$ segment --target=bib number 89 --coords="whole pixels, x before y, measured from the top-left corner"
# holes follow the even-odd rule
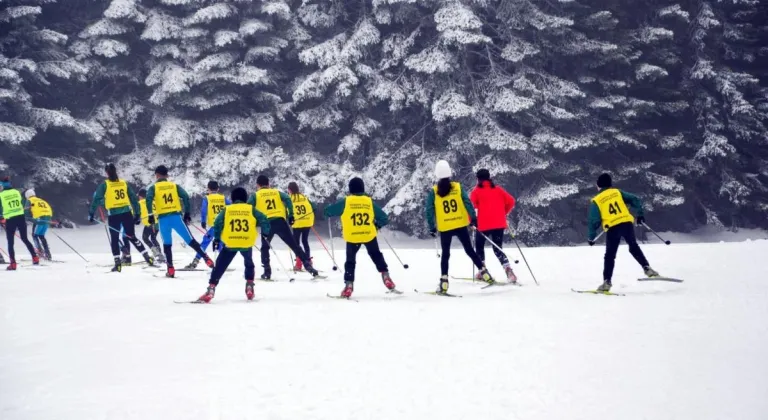
[[[457,212],[458,210],[458,205],[456,199],[452,199],[450,200],[443,201],[443,209],[446,214],[453,212]]]

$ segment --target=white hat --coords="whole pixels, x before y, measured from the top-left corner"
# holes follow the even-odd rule
[[[439,160],[435,167],[435,175],[437,179],[450,178],[452,175],[452,171],[448,162],[444,160]]]
[[[32,197],[36,196],[34,189],[29,189],[25,192],[25,196],[28,200],[31,196]]]

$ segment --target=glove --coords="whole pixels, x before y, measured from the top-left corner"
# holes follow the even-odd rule
[[[88,219],[89,223],[95,223],[94,215],[93,214],[89,214],[89,215]]]
[[[148,223],[151,225],[155,225],[155,219],[154,215],[149,215],[148,218]]]
[[[434,238],[437,236],[437,229],[435,228],[431,228],[429,231],[430,236]]]
[[[183,220],[185,224],[189,224],[190,223],[192,219],[190,214],[191,213],[187,212],[185,214],[184,212]]]
[[[638,227],[639,226],[643,226],[645,223],[645,218],[642,216],[640,216],[636,219]]]
[[[0,225],[2,225],[4,227],[6,223],[6,219],[2,218],[4,219],[0,219]]]
[[[214,251],[218,251],[221,247],[221,241],[218,239],[214,239],[212,243],[213,249]]]
[[[206,230],[207,229],[207,225],[206,222],[201,222],[201,226],[203,230]]]
[[[596,243],[595,242],[594,240],[588,240],[589,245],[592,246]]]
[[[288,221],[289,225],[293,226],[295,222],[295,218],[291,215],[292,216],[288,216]]]
[[[137,216],[134,216],[134,224],[136,225],[140,225],[141,223],[141,219],[139,215],[135,215]]]

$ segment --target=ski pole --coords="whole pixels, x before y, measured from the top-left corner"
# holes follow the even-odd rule
[[[437,258],[441,258],[441,253],[439,248],[437,236],[435,236],[434,239],[434,243],[437,255]]]
[[[491,245],[509,258],[508,256],[500,246],[499,246],[492,240],[487,236],[480,231],[478,230],[477,232],[491,244]],[[519,264],[519,260],[514,260],[515,264]]]
[[[267,243],[269,247],[272,252],[274,257],[278,263],[281,268],[282,271],[288,273],[288,271],[285,267],[281,261],[274,248],[274,247],[271,246],[271,242],[268,241]],[[295,280],[293,277],[289,277],[289,282],[293,282]]]
[[[333,237],[332,227],[330,218],[328,218],[328,224],[331,249],[331,258],[334,264],[333,269],[334,271],[338,270],[338,265],[336,264],[335,257],[335,253]]]
[[[74,252],[82,259],[87,263],[89,263],[89,261],[84,257],[76,250],[62,238],[57,234],[55,232],[51,231],[51,233],[55,236],[62,242],[67,246]]]
[[[2,252],[2,253],[10,258],[9,254],[5,253],[7,252],[5,251],[1,248],[0,247],[0,252]]]
[[[535,277],[530,266],[527,261],[517,240],[515,236],[510,232],[511,236],[517,247],[533,279],[538,287],[539,283]]]
[[[393,253],[396,257],[397,259],[403,267],[404,269],[408,269],[409,267],[409,265],[408,264],[404,264],[393,247],[390,244],[387,239],[383,236],[381,236],[382,238]]]
[[[660,235],[647,225],[643,222],[642,225],[643,226],[648,230],[654,234],[655,236],[667,245],[669,245],[672,243],[668,240],[664,240]]]
[[[101,220],[102,224],[104,224],[105,228],[105,234],[107,238],[109,243],[111,244],[111,240],[109,232],[107,228],[108,226],[105,222],[107,221],[106,220],[103,209],[102,207],[98,207],[99,213]]]
[[[316,231],[314,227],[310,228],[316,236],[319,242],[320,242],[322,246],[331,258],[334,265],[334,267],[337,267],[337,264],[335,260],[333,255],[329,251],[318,232]],[[333,268],[335,270],[338,268]],[[333,245],[333,243],[330,244]]]

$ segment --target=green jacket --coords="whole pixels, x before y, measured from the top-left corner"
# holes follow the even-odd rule
[[[433,188],[430,188],[425,203],[425,217],[430,231],[434,231],[437,229],[436,224],[435,196],[436,194]],[[474,208],[465,188],[462,187],[461,192],[461,199],[472,221],[476,220],[476,213]]]
[[[600,213],[598,205],[592,200],[590,206],[588,216],[588,240],[592,241],[596,238],[598,229],[600,229],[602,224],[602,217]],[[644,212],[641,199],[635,195],[621,190],[619,190],[623,199],[631,211],[638,217],[644,217]]]
[[[111,210],[107,210],[107,215],[114,215],[126,213],[133,211],[134,215],[140,214],[140,209],[137,196],[129,184],[127,187],[130,202],[130,206],[119,207]],[[106,180],[97,187],[93,197],[89,212],[89,216],[93,216],[95,213],[97,208],[104,205],[104,197],[107,187]]]
[[[325,217],[339,217],[343,214],[346,204],[346,198],[343,198],[335,203],[326,207],[323,213]],[[373,202],[374,218],[374,224],[378,229],[389,224],[389,216],[377,205]],[[360,194],[351,194],[357,196],[365,196],[368,194],[362,193]]]
[[[167,216],[185,214],[189,212],[191,208],[190,203],[190,199],[188,194],[180,185],[176,184],[177,190],[178,195],[182,202],[182,211],[163,214],[158,218],[163,218]],[[146,200],[147,204],[147,208],[150,215],[152,215],[152,204],[154,200],[155,190],[155,184],[152,184],[147,190]],[[161,178],[155,182],[165,181],[168,179],[166,178]]]
[[[269,235],[270,233],[271,225],[265,215],[254,207],[252,215],[256,218],[258,226],[261,226],[261,235]],[[214,239],[220,241],[225,223],[225,211],[221,211],[215,219],[213,228],[214,230]],[[246,251],[250,248],[226,248],[233,251]],[[239,204],[243,201],[236,201],[232,204]]]
[[[280,191],[279,194],[282,201],[287,211],[287,218],[289,219],[293,217],[293,205],[292,201],[290,197],[287,193]],[[256,204],[256,193],[252,193],[247,200],[247,204],[255,206]],[[268,220],[273,220],[278,219],[281,217],[273,217]]]

